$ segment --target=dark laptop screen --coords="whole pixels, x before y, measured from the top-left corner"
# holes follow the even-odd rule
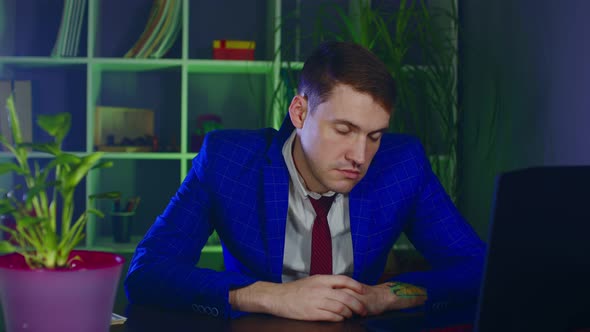
[[[479,303],[479,311],[476,327],[479,331],[570,331],[590,324],[590,167],[582,166],[566,167],[538,167],[506,173],[498,177],[489,236],[488,254]]]

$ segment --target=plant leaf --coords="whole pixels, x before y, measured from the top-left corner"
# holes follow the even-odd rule
[[[92,167],[91,169],[107,168],[111,168],[114,165],[112,161],[102,161]]]
[[[101,218],[104,218],[104,213],[103,213],[99,210],[91,208],[88,208],[87,211],[87,213],[90,213],[95,215]]]
[[[5,254],[11,253],[16,251],[16,248],[8,241],[3,241],[5,240],[1,241],[0,242],[0,253]]]
[[[69,131],[71,126],[71,113],[62,112],[57,114],[48,115],[44,114],[37,116],[37,124],[50,135],[55,138],[56,142],[59,144],[61,143]]]
[[[16,164],[11,162],[8,162],[4,163],[0,163],[0,175],[10,172],[14,172],[18,174],[24,174],[22,169]]]
[[[61,151],[58,144],[54,142],[50,143],[21,143],[17,145],[17,148],[31,148],[31,149],[36,151],[48,153],[52,155],[58,155]]]
[[[51,182],[47,182],[37,183],[27,191],[26,196],[26,205],[29,206],[29,205],[33,199],[35,197],[49,187],[56,186],[57,186],[61,183],[58,181],[49,181]]]
[[[0,143],[6,147],[11,153],[16,154],[16,152],[13,146],[8,142],[7,138],[2,135],[0,135]]]
[[[36,224],[39,223],[47,221],[48,219],[44,217],[28,216],[21,216],[23,217],[17,219],[17,225],[20,227],[28,227]]]
[[[13,140],[16,145],[22,143],[22,138],[20,124],[17,113],[15,107],[13,93],[8,98],[6,102],[6,106],[8,110],[9,114],[10,123],[13,136]]]
[[[84,177],[95,163],[101,158],[104,153],[102,152],[94,152],[82,158],[79,164],[66,174],[65,173],[63,178],[64,182],[63,185],[66,190],[74,188]]]
[[[12,213],[16,211],[16,208],[8,204],[6,205],[0,205],[0,215],[7,215]]]
[[[90,200],[97,199],[116,199],[121,197],[121,193],[119,192],[113,191],[111,192],[107,192],[96,194],[90,195],[89,198]]]
[[[51,168],[56,166],[59,165],[74,165],[74,166],[80,163],[82,159],[74,154],[61,152],[48,164],[47,168]]]

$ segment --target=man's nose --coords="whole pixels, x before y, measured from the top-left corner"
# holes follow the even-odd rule
[[[357,137],[352,144],[352,145],[347,156],[348,159],[354,162],[356,166],[364,165],[365,161],[366,155],[366,137]]]

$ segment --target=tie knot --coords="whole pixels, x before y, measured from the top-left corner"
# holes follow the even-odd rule
[[[310,196],[310,201],[312,205],[313,206],[317,216],[320,217],[327,218],[328,213],[334,200],[336,195],[331,195],[333,196],[321,196],[321,198],[316,200]]]

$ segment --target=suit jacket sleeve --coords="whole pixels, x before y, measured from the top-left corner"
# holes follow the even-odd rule
[[[409,239],[422,254],[432,267],[431,271],[405,273],[394,278],[394,280],[405,282],[426,288],[428,293],[427,307],[435,308],[458,302],[473,302],[478,297],[485,256],[485,245],[471,227],[460,214],[431,169],[430,164],[421,145],[417,142],[415,150],[416,167],[418,171],[420,187],[417,193],[411,220],[407,225],[405,231]]]
[[[201,313],[223,318],[236,317],[244,313],[232,310],[228,300],[229,290],[246,286],[258,280],[235,272],[221,272],[196,267],[201,251],[213,229],[210,220],[210,194],[203,180],[205,175],[208,154],[206,141],[201,151],[194,161],[194,165],[163,213],[158,217],[138,246],[131,262],[125,285],[127,296],[132,304],[151,305],[177,310],[191,310]]]

